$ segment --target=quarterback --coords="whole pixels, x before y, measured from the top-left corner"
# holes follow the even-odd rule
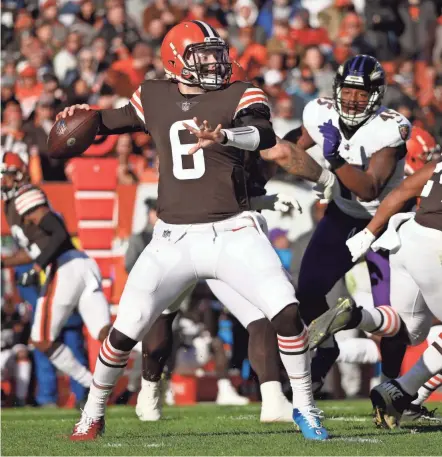
[[[251,84],[243,82],[229,83],[231,68],[227,45],[212,27],[200,20],[179,23],[169,31],[162,43],[161,56],[168,80],[146,80],[133,95],[129,104],[122,108],[99,111],[101,118],[99,133],[105,135],[139,131],[150,132],[159,152],[158,218],[151,242],[142,253],[131,271],[121,298],[114,326],[100,351],[88,399],[80,420],[75,426],[71,440],[93,440],[103,433],[105,406],[112,389],[127,363],[132,348],[140,341],[163,311],[183,299],[199,279],[220,279],[258,308],[271,321],[278,336],[279,351],[293,388],[293,419],[307,439],[323,440],[329,438],[321,423],[321,412],[314,406],[311,384],[307,331],[300,317],[294,288],[286,276],[279,259],[250,209],[243,150],[255,152],[275,145],[275,135],[270,122],[270,114],[266,94]],[[82,105],[67,108],[60,114],[62,118],[71,114]]]

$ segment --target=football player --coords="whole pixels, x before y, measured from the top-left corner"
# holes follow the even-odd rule
[[[99,133],[104,135],[138,131],[150,131],[159,153],[158,218],[152,240],[131,270],[118,309],[118,314],[114,326],[100,351],[89,396],[82,415],[71,436],[71,440],[93,440],[103,433],[105,406],[111,391],[127,362],[132,348],[140,341],[163,311],[175,303],[179,303],[199,279],[220,279],[261,310],[272,323],[277,334],[280,354],[293,388],[293,418],[306,439],[322,440],[329,437],[321,422],[321,412],[314,406],[311,388],[310,363],[306,330],[299,314],[294,288],[286,276],[280,262],[250,208],[242,150],[253,151],[272,147],[275,143],[275,135],[270,122],[270,114],[266,94],[251,84],[240,82],[229,84],[231,69],[227,44],[210,25],[200,21],[188,21],[174,26],[163,39],[161,56],[168,80],[144,81],[124,108],[100,111]],[[89,106],[78,105],[64,109],[59,117],[66,117],[79,108]]]
[[[101,276],[96,262],[85,254],[74,248],[67,230],[60,216],[52,210],[45,194],[40,188],[29,183],[27,167],[20,157],[15,153],[7,152],[1,154],[0,161],[1,191],[5,213],[12,235],[20,249],[11,256],[1,256],[1,267],[13,267],[25,264],[33,263],[32,269],[19,276],[18,283],[22,286],[40,285],[40,272],[46,272],[47,278],[38,300],[31,332],[31,342],[37,349],[46,354],[56,368],[67,374],[85,387],[89,387],[93,377],[88,369],[78,362],[69,348],[57,340],[60,331],[74,309],[77,308],[92,337],[104,341],[110,329],[110,316],[109,307],[101,288]]]
[[[284,395],[280,379],[280,358],[277,351],[276,335],[271,324],[266,318],[263,313],[228,285],[218,280],[210,279],[207,284],[217,298],[239,321],[248,330],[249,336],[248,354],[250,362],[259,379],[262,402],[260,422],[292,422],[292,407]],[[143,372],[142,387],[137,399],[136,412],[141,421],[155,421],[161,419],[161,396],[160,381],[166,362],[172,353],[172,325],[178,309],[168,309],[153,325],[143,340]],[[256,155],[248,154],[248,159],[246,164],[248,192],[251,202],[251,209],[258,210],[264,209],[279,210],[283,213],[298,207],[297,202],[280,194],[266,196],[265,185],[273,171],[268,169],[270,163],[256,157]],[[219,374],[217,404],[244,404],[249,401],[237,394],[226,375],[225,368]],[[217,325],[210,325],[211,346],[216,355],[220,352],[220,342],[217,337]],[[263,231],[267,236],[267,225],[264,217],[256,212],[255,217],[259,222]]]
[[[338,68],[333,89],[333,99],[319,98],[308,103],[303,112],[303,126],[297,131],[290,132],[285,136],[291,143],[284,140],[268,151],[262,151],[261,155],[267,159],[275,160],[290,173],[316,182],[328,192],[327,198],[334,197],[317,227],[302,259],[298,285],[298,293],[301,314],[306,323],[310,324],[314,319],[329,309],[325,297],[337,281],[345,275],[354,265],[345,244],[346,239],[365,226],[387,194],[403,180],[406,145],[411,129],[408,120],[395,111],[381,105],[386,88],[384,69],[375,58],[365,55],[358,55],[351,58]],[[384,375],[391,378],[399,373],[401,358],[397,353],[405,351],[406,345],[399,318],[389,305],[390,290],[388,256],[370,250],[366,255],[370,276],[374,301],[384,319],[384,326],[369,326],[365,329],[390,338],[383,338],[381,345]],[[312,376],[315,387],[319,388],[325,375],[338,356],[339,351],[333,338],[329,338],[320,345],[312,365]],[[320,145],[331,170],[322,169],[305,151],[315,145]],[[335,325],[339,325],[341,307],[337,306],[334,312]]]
[[[380,206],[375,216],[364,230],[351,237],[347,242],[352,258],[356,259],[365,254],[388,221],[388,229],[377,241],[377,248],[390,249],[391,281],[391,303],[393,307],[402,311],[401,315],[409,314],[409,318],[403,318],[407,325],[414,316],[421,316],[421,325],[408,333],[411,342],[418,341],[421,335],[427,336],[432,315],[442,322],[442,265],[440,260],[442,256],[442,158],[426,164],[390,193]],[[375,421],[378,425],[393,428],[397,426],[404,409],[408,408],[419,388],[434,376],[439,383],[442,369],[442,334],[440,334],[411,370],[397,380],[385,382],[371,391],[371,399],[376,411]],[[420,205],[416,213],[398,214],[407,200],[414,197],[421,197]]]

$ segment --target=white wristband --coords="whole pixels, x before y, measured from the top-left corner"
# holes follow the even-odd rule
[[[330,171],[324,168],[319,178],[318,179],[317,183],[322,185],[325,187],[327,187],[332,184],[335,178],[333,173]]]

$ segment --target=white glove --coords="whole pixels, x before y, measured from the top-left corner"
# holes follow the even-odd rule
[[[261,210],[265,209],[273,211],[279,211],[284,214],[288,213],[292,210],[294,210],[300,214],[302,214],[302,209],[298,201],[294,198],[285,194],[275,194],[271,195],[265,195],[258,197],[252,197],[250,200],[251,210]]]
[[[321,174],[317,182],[313,188],[314,193],[321,204],[327,204],[331,202],[340,192],[339,183],[335,176],[330,170],[324,169]]]
[[[298,201],[294,198],[290,196],[285,194],[279,193],[276,197],[274,204],[274,210],[283,213],[283,214],[288,213],[293,210],[302,215],[302,209]]]
[[[345,242],[352,256],[352,261],[355,262],[361,257],[365,255],[376,238],[368,229],[364,229],[363,231],[359,232],[355,235],[350,238]]]

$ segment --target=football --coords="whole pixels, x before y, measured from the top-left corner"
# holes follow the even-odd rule
[[[98,112],[94,110],[77,109],[72,116],[67,116],[66,118],[62,118],[55,122],[49,134],[47,142],[48,146],[48,153],[51,157],[59,159],[66,159],[81,155],[93,142],[99,127],[100,118]]]

